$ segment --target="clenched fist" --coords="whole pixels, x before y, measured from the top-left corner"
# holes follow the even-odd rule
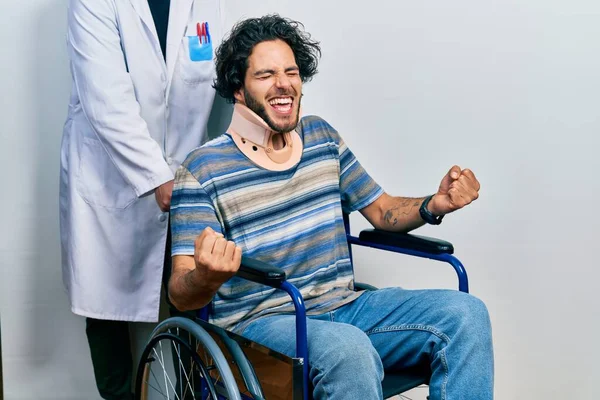
[[[202,278],[202,280],[210,285],[215,291],[225,282],[235,275],[241,265],[242,249],[233,242],[225,239],[222,234],[217,233],[211,228],[207,226],[196,239],[195,244],[194,258],[196,269]]]
[[[479,197],[479,193],[480,185],[473,172],[468,169],[461,170],[460,166],[453,166],[442,180],[437,193],[433,197],[428,205],[429,211],[438,216],[442,216],[464,207]]]

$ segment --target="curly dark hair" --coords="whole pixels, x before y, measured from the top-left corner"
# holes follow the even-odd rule
[[[235,102],[234,93],[242,87],[248,66],[248,59],[254,47],[261,42],[279,39],[287,43],[293,51],[302,82],[309,82],[317,72],[318,61],[321,55],[319,42],[311,40],[310,34],[304,31],[304,24],[275,14],[271,14],[258,18],[250,18],[237,23],[216,51],[216,69],[217,77],[213,83],[217,93],[231,103]]]

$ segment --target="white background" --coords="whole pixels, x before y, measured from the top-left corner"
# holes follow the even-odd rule
[[[321,115],[337,128],[367,170],[391,194],[418,196],[434,192],[442,176],[454,163],[474,169],[482,184],[481,198],[475,204],[446,218],[440,227],[425,227],[419,232],[452,241],[469,272],[472,292],[486,302],[492,318],[496,359],[496,399],[600,399],[598,281],[595,240],[600,223],[596,205],[599,192],[598,159],[600,116],[600,4],[596,1],[515,0],[397,1],[258,1],[224,0],[228,25],[243,17],[275,12],[303,21],[308,31],[322,43],[323,55],[319,74],[305,88],[304,113]],[[0,81],[1,220],[0,240],[2,345],[6,399],[97,399],[82,318],[71,315],[61,282],[58,225],[58,169],[61,132],[66,113],[70,81],[65,45],[66,0],[2,1],[0,16]],[[358,278],[381,286],[428,287],[455,287],[453,272],[444,265],[365,250],[356,252]],[[150,326],[138,326],[136,335],[140,344]],[[353,218],[355,229],[367,227],[359,215]],[[414,398],[424,398],[422,389]]]

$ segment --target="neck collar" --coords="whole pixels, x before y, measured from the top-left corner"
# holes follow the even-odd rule
[[[283,171],[291,168],[298,164],[302,155],[303,146],[299,135],[295,130],[281,134],[284,144],[283,148],[277,150],[273,146],[273,136],[280,133],[271,130],[264,120],[246,106],[236,103],[235,105],[231,123],[227,131],[233,139],[237,147],[255,164],[266,169],[274,171]]]

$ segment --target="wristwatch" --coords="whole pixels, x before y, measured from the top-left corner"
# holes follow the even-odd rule
[[[427,206],[434,195],[431,195],[426,198],[421,205],[419,211],[421,217],[426,223],[434,225],[438,225],[442,223],[443,216],[437,216],[430,212],[427,208]]]

